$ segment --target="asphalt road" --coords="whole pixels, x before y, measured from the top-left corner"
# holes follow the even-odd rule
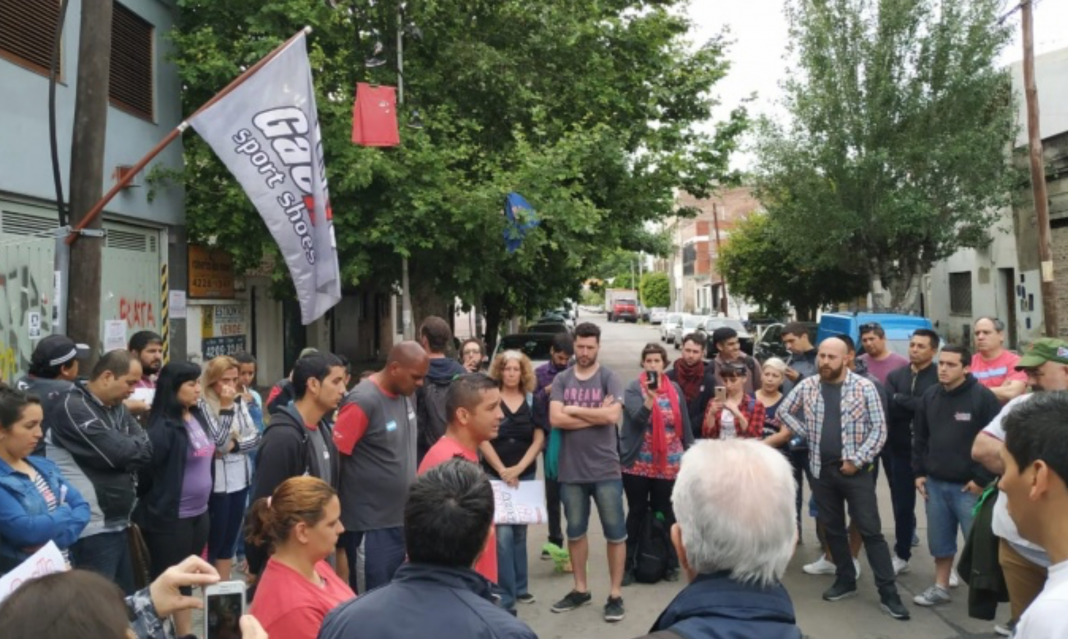
[[[833,583],[833,576],[809,576],[802,572],[802,566],[818,557],[814,521],[804,513],[803,543],[799,547],[784,578],[784,583],[793,600],[799,624],[804,634],[815,639],[841,639],[912,638],[935,639],[993,637],[993,623],[967,617],[967,585],[954,590],[952,603],[933,609],[914,606],[912,598],[934,582],[934,563],[926,549],[926,519],[922,507],[918,505],[919,534],[923,543],[915,549],[910,572],[900,575],[898,582],[902,597],[912,614],[912,619],[905,622],[894,620],[880,611],[875,586],[863,552],[858,597],[833,603],[821,600],[822,591]],[[626,620],[610,625],[602,620],[603,605],[608,593],[608,576],[604,538],[594,509],[590,527],[590,588],[594,598],[593,604],[568,613],[554,614],[550,609],[551,603],[567,594],[573,583],[571,575],[554,573],[552,563],[538,560],[540,550],[547,537],[546,526],[532,526],[529,531],[530,590],[537,598],[536,604],[520,605],[519,615],[542,639],[600,637],[626,638],[643,635],[685,583],[635,584],[624,589]],[[628,381],[638,376],[640,351],[647,342],[660,340],[657,327],[605,322],[605,315],[583,316],[578,321],[594,321],[603,327],[600,361]],[[893,524],[888,486],[885,479],[880,479],[878,494],[884,532],[893,544]],[[1008,617],[1007,606],[1003,606],[1000,621]],[[677,353],[668,345],[669,355],[673,360]]]

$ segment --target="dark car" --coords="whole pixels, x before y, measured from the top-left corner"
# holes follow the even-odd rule
[[[775,323],[765,329],[755,344],[752,355],[759,361],[763,362],[772,357],[777,357],[787,362],[791,355],[782,342],[782,330],[785,324]],[[802,322],[808,330],[810,341],[814,346],[817,342],[818,324],[813,322]]]
[[[532,362],[536,367],[551,359],[551,350],[555,337],[555,333],[524,333],[507,335],[500,339],[494,352],[494,358],[502,352],[509,350],[517,350],[523,352]]]
[[[540,322],[526,327],[525,333],[564,333],[568,332],[568,327],[564,323],[550,322]]]

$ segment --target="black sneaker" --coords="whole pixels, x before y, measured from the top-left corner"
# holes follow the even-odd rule
[[[589,592],[581,593],[573,590],[561,600],[557,602],[551,607],[551,611],[555,613],[569,612],[589,603],[592,601],[592,596]]]
[[[825,601],[837,601],[857,595],[857,589],[855,581],[851,582],[840,579],[836,579],[832,587],[825,591],[822,596]]]
[[[667,571],[664,578],[666,582],[674,583],[679,581],[679,568],[672,568]]]
[[[524,604],[532,604],[536,602],[536,599],[534,595],[530,593],[525,593],[517,596],[517,601]]]
[[[896,591],[882,594],[880,598],[881,604],[880,606],[882,610],[895,619],[902,620],[906,620],[910,619],[910,613],[902,602]]]
[[[606,622],[617,622],[622,621],[625,617],[625,612],[622,597],[610,597],[608,599],[604,609],[604,618]]]
[[[548,551],[543,549],[540,555],[540,559],[543,561],[551,561],[552,557]]]

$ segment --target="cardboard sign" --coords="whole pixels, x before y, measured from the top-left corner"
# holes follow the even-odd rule
[[[0,603],[25,582],[52,573],[66,571],[68,567],[60,551],[54,542],[50,541],[25,561],[0,579]]]
[[[542,524],[548,522],[548,515],[545,503],[544,483],[540,481],[520,481],[518,488],[511,488],[504,481],[490,481],[493,488],[495,501],[495,524],[506,525]]]

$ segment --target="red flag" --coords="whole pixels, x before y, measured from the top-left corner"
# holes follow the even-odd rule
[[[396,106],[396,92],[395,87],[357,83],[356,99],[354,104],[353,117],[352,143],[372,147],[388,147],[400,145]]]

